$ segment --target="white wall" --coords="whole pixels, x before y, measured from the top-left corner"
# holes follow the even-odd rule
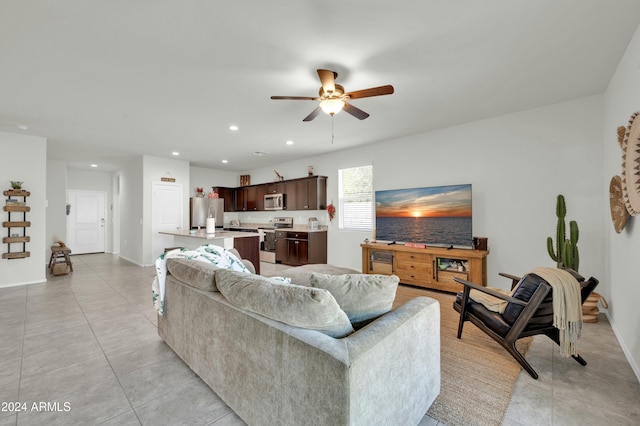
[[[24,181],[23,188],[32,194],[27,198],[27,204],[32,208],[27,214],[26,220],[31,222],[31,227],[27,228],[26,234],[32,238],[26,245],[26,251],[30,251],[30,257],[18,259],[0,259],[0,287],[23,284],[46,282],[46,266],[50,252],[50,245],[46,235],[46,194],[47,188],[46,177],[46,156],[47,142],[44,138],[0,132],[0,187],[3,191],[11,188],[10,181]],[[12,251],[21,251],[21,244],[12,244]],[[7,253],[7,245],[3,243],[0,247],[0,253]],[[4,221],[8,220],[8,212],[0,211]],[[3,237],[7,235],[7,228],[0,228]]]
[[[374,190],[467,183],[473,184],[473,235],[488,238],[491,252],[487,260],[490,285],[506,288],[509,282],[498,280],[498,271],[523,274],[538,266],[555,266],[546,251],[546,237],[555,235],[555,204],[557,194],[564,193],[567,203],[568,219],[575,219],[580,227],[581,273],[602,278],[604,271],[603,250],[603,211],[599,203],[602,198],[602,161],[601,157],[602,99],[596,96],[385,142],[250,171],[252,182],[272,181],[274,167],[288,179],[306,175],[307,166],[312,165],[316,174],[328,176],[328,201],[337,205],[337,171],[342,168],[374,164]],[[370,233],[340,231],[335,218],[329,225],[329,263],[361,269],[361,251],[359,245],[365,238],[373,238]],[[314,212],[326,225],[328,221],[326,212]]]
[[[67,169],[67,190],[99,191],[106,193],[107,218],[105,218],[107,226],[105,244],[105,252],[113,252],[113,228],[114,224],[113,207],[112,173],[88,170]],[[66,238],[66,234],[62,238]]]
[[[120,256],[127,260],[139,265],[143,264],[143,230],[143,174],[142,157],[137,157],[113,174],[117,183],[116,188],[116,197],[119,208],[117,221],[119,225],[118,244]]]
[[[640,230],[636,229],[637,218],[631,218],[620,235],[615,233],[610,219],[608,193],[609,182],[612,177],[621,173],[621,153],[617,141],[616,130],[618,126],[627,126],[631,114],[640,110],[640,33],[639,26],[604,95],[604,113],[603,148],[604,168],[603,179],[600,183],[602,195],[599,200],[600,207],[604,212],[603,226],[606,234],[602,249],[606,254],[606,265],[607,273],[598,290],[604,295],[609,304],[608,313],[617,336],[640,381],[640,310],[637,303],[640,298],[640,280],[636,263],[640,257]]]
[[[51,245],[57,240],[66,241],[67,233],[66,199],[67,175],[67,167],[65,161],[53,160],[47,160],[47,191],[46,195],[47,199],[46,218],[46,236],[45,243]]]
[[[234,188],[239,186],[239,174],[236,172],[232,172],[224,170],[202,168],[192,166],[190,169],[190,182],[191,184],[187,192],[187,197],[195,197],[196,187],[203,187],[205,194],[209,192],[213,186],[230,187]]]
[[[183,203],[183,220],[182,229],[188,229],[189,223],[189,190],[190,184],[189,165],[188,161],[170,159],[148,156],[143,156],[142,197],[143,207],[143,213],[142,218],[144,225],[142,229],[143,240],[142,241],[142,256],[140,262],[135,262],[147,266],[154,265],[157,254],[153,253],[153,237],[152,233],[153,219],[152,202],[153,198],[152,191],[152,184],[155,182],[161,182],[162,177],[174,178],[176,184],[182,185]]]

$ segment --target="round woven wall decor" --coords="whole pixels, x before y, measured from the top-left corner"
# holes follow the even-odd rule
[[[629,214],[636,217],[640,211],[640,119],[637,119],[640,112],[636,112],[630,117],[629,124],[624,136],[622,146],[622,186],[623,200]]]
[[[622,182],[620,176],[613,176],[610,182],[609,192],[610,202],[610,211],[613,224],[616,233],[620,233],[624,228],[627,222],[629,215],[623,200],[622,189]]]

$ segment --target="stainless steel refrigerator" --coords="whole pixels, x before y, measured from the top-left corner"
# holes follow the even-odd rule
[[[204,230],[206,226],[206,219],[211,216],[215,218],[216,228],[222,228],[224,223],[224,198],[218,198],[192,197],[190,200],[190,228],[195,229],[199,227]]]

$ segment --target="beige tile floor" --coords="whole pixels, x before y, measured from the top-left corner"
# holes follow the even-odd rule
[[[150,283],[154,273],[154,268],[141,268],[110,254],[72,256],[75,271],[68,276],[53,277],[45,284],[0,288],[0,404],[0,425],[210,425],[223,426],[244,424],[157,336],[155,312],[151,306]],[[537,382],[525,374],[520,375],[504,425],[565,425],[640,424],[640,386],[624,357],[608,323],[602,322],[585,326],[583,352],[589,364],[585,369],[571,360],[560,358],[549,341],[535,339],[528,357],[541,376]],[[425,417],[420,425],[438,425],[436,420]],[[262,264],[264,274],[276,271],[271,264]]]

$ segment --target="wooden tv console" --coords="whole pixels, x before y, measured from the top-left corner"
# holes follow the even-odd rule
[[[402,283],[449,292],[455,292],[462,291],[463,286],[453,281],[456,276],[483,286],[487,286],[486,258],[489,251],[479,250],[437,247],[416,248],[405,246],[401,244],[367,243],[362,245],[362,272],[370,274],[396,274]]]

